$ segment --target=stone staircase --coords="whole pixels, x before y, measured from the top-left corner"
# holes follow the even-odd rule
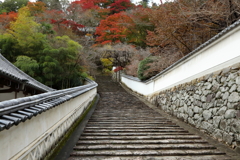
[[[190,133],[172,122],[150,108],[138,99],[125,91],[119,84],[112,82],[109,77],[98,77],[97,82],[99,86],[98,90],[101,98],[97,107],[84,130],[84,131],[73,150],[68,160],[78,160],[82,159],[87,160],[100,160],[104,159],[113,160],[119,160],[132,159],[140,160],[144,159],[181,160],[189,159],[200,160],[220,160],[231,159],[231,158],[199,136]]]

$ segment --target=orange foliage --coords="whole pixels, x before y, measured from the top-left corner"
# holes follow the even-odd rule
[[[16,12],[8,12],[10,13],[6,13],[0,14],[0,28],[7,29],[10,27],[10,22],[15,21],[18,15]]]
[[[96,33],[94,33],[100,37],[97,37],[96,41],[101,44],[111,43],[115,43],[122,42],[126,41],[127,35],[131,33],[130,28],[134,27],[134,24],[131,18],[127,15],[123,13],[118,13],[111,15],[104,20],[101,21],[99,27],[96,28]]]

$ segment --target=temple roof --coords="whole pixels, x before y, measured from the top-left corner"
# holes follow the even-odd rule
[[[55,90],[39,82],[25,73],[15,66],[4,57],[0,54],[0,76],[4,76],[9,78],[10,79],[17,81],[21,83],[25,83],[26,85],[36,89],[39,90],[43,91],[44,92],[53,91]]]

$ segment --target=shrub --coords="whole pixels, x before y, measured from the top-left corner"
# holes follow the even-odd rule
[[[106,69],[107,69],[111,71],[112,70],[113,62],[112,64],[113,60],[112,58],[107,59],[109,58],[102,58],[100,59],[102,64],[105,70]]]
[[[150,64],[153,63],[155,61],[156,57],[152,56],[150,56],[146,58],[139,63],[138,70],[138,78],[141,80],[145,80],[151,77],[152,76],[154,76],[150,73],[146,73],[146,69],[147,71],[150,67],[149,63]]]

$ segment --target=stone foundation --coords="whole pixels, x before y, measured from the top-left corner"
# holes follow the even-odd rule
[[[168,113],[175,116],[209,134],[213,137],[229,145],[233,148],[240,147],[240,69],[240,63],[224,69],[194,80],[190,82],[176,86],[172,88],[153,95],[148,97],[148,100],[152,103],[161,108]]]

